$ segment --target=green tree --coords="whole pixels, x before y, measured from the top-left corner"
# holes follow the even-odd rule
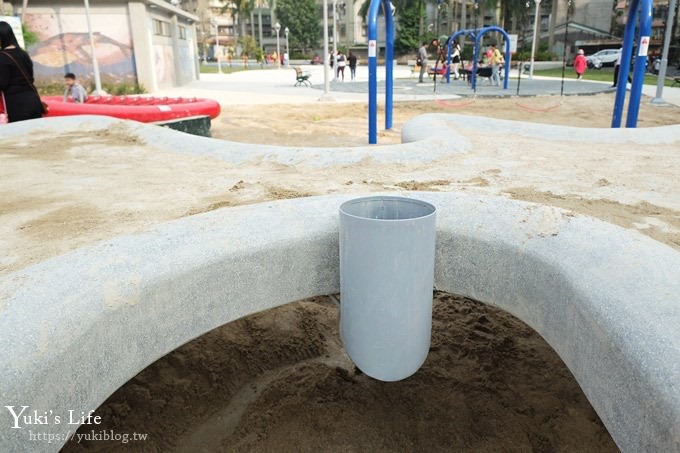
[[[263,52],[259,46],[256,40],[250,36],[246,35],[239,38],[239,43],[241,46],[243,54],[244,53],[250,57],[254,58],[260,62]]]
[[[395,50],[400,53],[412,52],[418,49],[423,40],[428,40],[421,32],[421,24],[424,13],[419,2],[414,2],[413,4],[397,11],[398,17],[398,30],[395,39]]]
[[[277,0],[275,10],[276,15],[282,27],[289,27],[289,39],[291,49],[300,49],[304,53],[313,48],[317,47],[320,37],[322,33],[318,15],[317,5],[315,0]]]
[[[229,12],[237,29],[240,28],[240,36],[245,36],[245,23],[244,18],[249,17],[250,13],[255,7],[255,0],[238,0],[230,2],[220,9],[222,14]]]
[[[38,42],[38,38],[37,34],[31,31],[22,23],[22,31],[25,44],[25,48],[27,48],[32,45],[37,43]]]
[[[426,0],[392,0],[392,3],[396,9],[395,16],[396,31],[395,42],[395,51],[403,53],[410,52],[418,48],[423,40],[427,40],[434,36],[429,36],[425,29],[424,23],[426,18],[425,7]],[[370,6],[371,0],[363,0],[362,4],[357,14],[366,22],[368,11]],[[379,15],[383,14],[382,5],[378,11]]]

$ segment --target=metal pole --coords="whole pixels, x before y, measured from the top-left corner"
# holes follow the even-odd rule
[[[369,97],[368,101],[369,107],[369,144],[377,144],[377,23],[378,9],[380,5],[380,0],[372,0],[369,7],[367,24],[368,28],[368,58],[369,84],[368,88],[369,92]]]
[[[262,9],[264,5],[263,4],[261,0],[259,3],[258,1],[258,35],[259,39],[258,42],[260,49],[264,49],[263,45],[263,41],[262,20]]]
[[[394,34],[393,13],[391,10],[391,2],[388,0],[383,0],[383,11],[385,18],[385,32],[386,36],[385,55],[386,78],[385,99],[385,129],[390,130],[393,126],[393,85],[394,39]]]
[[[102,88],[101,81],[98,64],[96,56],[96,50],[92,30],[90,18],[89,4],[89,0],[84,0],[84,4],[87,24],[89,37],[90,42],[94,76],[95,82],[95,86],[96,94],[102,94]]]
[[[639,34],[637,50],[637,55],[635,58],[632,83],[631,84],[626,121],[626,128],[636,128],[642,91],[643,80],[646,70],[647,55],[652,26],[652,0],[641,0],[640,4],[639,19]],[[621,66],[619,76],[619,78],[626,75],[626,67]],[[623,84],[625,88],[625,77]]]
[[[567,5],[566,20],[565,27],[563,56],[561,80],[561,88],[560,95],[563,96],[564,94],[564,89],[565,75],[567,59],[567,50],[568,32],[570,16],[570,12],[572,3],[571,0],[567,0]]]
[[[667,70],[669,47],[672,36],[672,32],[674,13],[676,5],[676,0],[670,0],[669,4],[664,40],[660,65],[657,82],[656,94],[650,103],[655,104],[666,104],[662,97],[665,78]]]
[[[222,74],[221,62],[220,55],[218,55],[222,53],[220,49],[219,40],[219,31],[218,24],[216,20],[213,20],[213,24],[215,27],[215,50],[214,52],[217,63],[218,71],[219,74]]]
[[[639,0],[632,0],[630,4],[623,37],[622,50],[619,75],[617,82],[617,86],[613,111],[611,127],[616,128],[621,127],[622,116],[626,93],[626,82],[629,72],[632,56],[632,49],[638,15]]]
[[[324,51],[323,61],[324,69],[324,95],[328,95],[330,87],[329,79],[328,75],[329,63],[328,54],[329,56],[328,35],[328,0],[323,0],[323,19],[324,41],[323,39]]]
[[[336,0],[333,0],[333,41],[333,62],[334,60],[333,69],[333,80],[337,80],[337,75],[338,71],[337,66],[338,62],[337,57],[337,38],[336,7]]]
[[[286,43],[286,50],[285,54],[287,55],[286,62],[286,67],[289,67],[290,58],[289,41],[289,32],[290,32],[288,27],[285,27],[284,31],[285,35]]]
[[[276,35],[277,55],[277,69],[281,69],[281,61],[280,46],[279,35],[281,26],[280,26],[279,22],[276,22],[275,27]]]
[[[532,46],[531,52],[530,71],[529,78],[533,78],[534,68],[535,56],[537,41],[539,22],[539,12],[541,0],[534,0],[535,4],[535,15]]]

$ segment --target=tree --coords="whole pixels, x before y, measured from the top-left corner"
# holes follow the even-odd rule
[[[282,27],[289,27],[289,39],[291,49],[299,49],[306,53],[308,49],[317,47],[319,39],[322,33],[318,15],[317,5],[315,0],[277,0],[275,10],[276,15]]]
[[[38,43],[39,40],[37,34],[29,30],[23,22],[22,25],[22,32],[24,40],[25,47],[26,49],[34,44]]]
[[[426,39],[424,22],[426,17],[425,10],[425,0],[392,0],[392,3],[396,9],[395,18],[397,32],[395,39],[395,48],[397,52],[408,52],[412,51],[420,46],[422,40]],[[364,0],[358,12],[359,16],[366,22],[371,0]],[[382,5],[379,9],[379,14],[383,14]]]
[[[251,17],[251,14],[255,7],[255,0],[240,0],[237,2],[238,8],[238,15],[241,28],[241,37],[246,36],[245,27],[245,22],[244,18],[248,18]],[[252,20],[251,22],[251,35],[252,33]]]
[[[419,48],[422,41],[425,40],[421,30],[424,13],[418,1],[414,3],[397,11],[398,17],[398,31],[395,40],[395,48],[397,52],[402,53],[411,52]]]
[[[245,30],[245,21],[242,19],[249,17],[250,13],[255,8],[255,0],[237,0],[235,1],[227,2],[227,4],[221,8],[221,13],[229,12],[236,29],[240,28],[240,36],[242,37],[246,35]],[[238,34],[235,29],[235,42],[239,41]]]

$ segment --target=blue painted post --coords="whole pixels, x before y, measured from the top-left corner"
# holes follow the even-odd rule
[[[626,120],[626,127],[636,128],[641,98],[643,81],[646,70],[648,48],[650,39],[652,20],[652,0],[642,0],[640,4],[639,19],[640,23],[639,30],[639,36],[637,50],[637,55],[635,58],[634,70],[629,99],[628,112]],[[625,87],[626,78],[624,77],[628,74],[627,67],[621,66],[619,73],[619,77],[620,81],[623,72],[623,86]]]
[[[504,78],[503,89],[508,90],[511,61],[510,42],[509,35],[503,31],[503,33],[505,40],[505,57],[504,74]]]
[[[635,33],[638,6],[640,0],[632,0],[629,9],[626,25],[624,30],[624,34],[620,67],[617,83],[617,88],[611,125],[612,129],[621,127],[621,123],[623,108],[625,100],[627,85],[627,81],[631,60],[632,46]]]
[[[508,89],[508,83],[511,61],[510,44],[510,40],[509,36],[506,31],[502,28],[498,26],[488,26],[481,29],[477,31],[477,36],[476,45],[481,44],[481,40],[482,36],[488,32],[492,31],[496,31],[500,33],[504,36],[505,44],[505,54],[507,58],[506,63],[504,67],[504,71],[505,75],[504,78],[503,89]],[[474,82],[473,88],[476,87],[476,83]],[[478,58],[476,58],[475,61],[476,62]],[[473,81],[477,78],[475,77]]]
[[[385,16],[386,40],[385,48],[386,68],[385,109],[385,129],[388,130],[392,129],[393,121],[393,86],[394,82],[393,73],[394,49],[394,25],[391,7],[391,2],[388,0],[383,0],[383,12]]]
[[[369,129],[368,133],[369,137],[369,144],[377,144],[377,23],[378,9],[382,0],[371,0],[368,15],[368,58],[369,80]]]
[[[450,84],[450,70],[452,59],[451,55],[452,51],[452,46],[453,38],[452,40],[449,36],[447,47],[447,62],[449,69],[446,74],[446,82]]]
[[[473,62],[472,71],[471,78],[472,76],[471,83],[471,88],[476,92],[477,73],[479,56],[479,50],[481,34],[478,33],[478,30],[475,30],[474,38],[475,42],[473,53]]]

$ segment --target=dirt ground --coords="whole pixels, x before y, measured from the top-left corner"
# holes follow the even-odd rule
[[[504,312],[476,302],[441,293],[435,295],[433,342],[429,357],[421,372],[399,383],[385,384],[370,379],[355,370],[343,352],[337,334],[337,306],[326,297],[303,301],[223,326],[160,359],[112,395],[96,412],[105,420],[102,428],[150,434],[149,440],[135,445],[95,442],[84,445],[69,444],[64,451],[110,451],[115,448],[149,451],[611,451],[617,450],[573,378],[548,345],[536,333]],[[592,146],[507,137],[499,145],[491,128],[489,135],[464,131],[476,151],[433,164],[381,166],[372,162],[327,168],[273,164],[256,160],[234,165],[205,156],[173,154],[141,141],[122,125],[102,133],[72,132],[57,137],[40,130],[28,137],[0,139],[0,276],[88,244],[117,235],[139,232],[157,223],[223,207],[275,199],[341,192],[356,193],[391,190],[439,190],[484,193],[554,205],[639,231],[680,250],[679,142],[650,149],[638,146]],[[263,118],[261,106],[224,107],[222,116],[213,122],[213,137],[251,143],[299,146],[357,146],[366,144],[366,107],[362,105],[321,103],[269,106]],[[491,99],[399,103],[395,105],[395,130],[381,133],[380,144],[399,143],[399,128],[410,118],[426,112],[455,113],[576,126],[609,127],[613,95],[598,96]],[[640,127],[679,123],[680,107],[652,107],[642,102]]]

